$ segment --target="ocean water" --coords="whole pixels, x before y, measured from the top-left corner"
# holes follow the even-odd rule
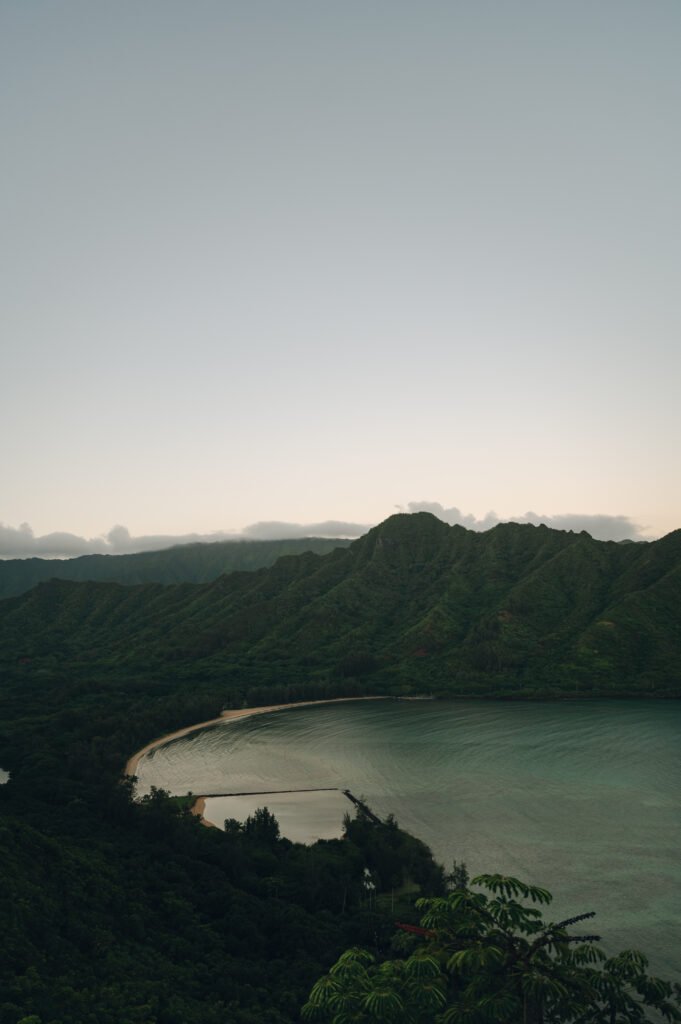
[[[606,952],[638,947],[650,958],[651,970],[668,979],[681,981],[681,702],[631,700],[536,703],[489,701],[369,701],[301,707],[220,724],[171,742],[142,758],[138,768],[140,793],[155,784],[176,793],[229,793],[331,787],[348,788],[382,816],[392,812],[402,826],[428,843],[442,864],[465,860],[471,874],[498,871],[544,887],[555,895],[548,915],[555,920],[593,910],[597,913],[587,929],[601,935]],[[299,816],[320,814],[318,800],[302,801]],[[256,805],[273,805],[265,796]]]

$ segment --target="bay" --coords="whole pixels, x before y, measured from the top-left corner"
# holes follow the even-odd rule
[[[648,955],[654,973],[681,982],[681,703],[642,700],[535,703],[492,701],[375,701],[299,707],[220,724],[170,742],[143,757],[138,767],[140,793],[155,785],[176,793],[226,793],[334,787],[362,795],[380,817],[393,812],[401,826],[424,840],[447,869],[453,860],[465,861],[471,874],[500,871],[548,889],[555,895],[549,914],[555,920],[594,909],[598,914],[588,929],[601,934],[606,952],[637,947]],[[256,805],[272,803],[264,796]]]

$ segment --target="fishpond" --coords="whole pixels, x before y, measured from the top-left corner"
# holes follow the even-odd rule
[[[550,913],[554,920],[592,910],[598,912],[589,929],[601,934],[606,952],[638,947],[649,956],[653,973],[681,982],[681,703],[672,701],[577,701],[546,703],[487,701],[374,701],[296,707],[214,725],[163,745],[142,758],[137,769],[140,794],[154,785],[176,793],[215,794],[334,788],[339,792],[298,795],[282,819],[282,832],[298,839],[338,834],[344,811],[353,809],[340,792],[344,787],[364,798],[378,815],[394,814],[402,826],[428,843],[444,866],[464,860],[471,874],[500,871],[548,889],[555,895]],[[267,806],[277,814],[276,797],[268,795],[237,803],[207,799],[205,817],[220,824],[227,817],[242,818],[256,806]]]

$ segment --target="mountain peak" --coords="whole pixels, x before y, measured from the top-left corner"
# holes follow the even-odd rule
[[[353,549],[359,553],[362,561],[377,559],[394,563],[409,561],[425,561],[432,557],[446,545],[454,528],[448,525],[429,512],[397,513],[380,523],[352,545]]]
[[[390,537],[397,539],[424,533],[434,533],[440,536],[446,536],[452,528],[433,514],[426,511],[420,511],[411,513],[395,513],[373,528],[366,536],[373,534]]]

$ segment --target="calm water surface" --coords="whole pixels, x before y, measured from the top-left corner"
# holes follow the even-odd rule
[[[402,826],[427,842],[444,866],[463,859],[472,873],[500,871],[544,887],[555,893],[550,915],[555,919],[595,909],[597,916],[588,928],[601,934],[606,951],[639,947],[651,958],[651,968],[663,977],[681,981],[681,703],[669,701],[608,701],[548,703],[375,701],[304,707],[233,721],[171,742],[143,758],[138,769],[141,793],[154,784],[176,793],[212,793],[324,787],[348,788],[365,799],[380,816],[393,812]]]

